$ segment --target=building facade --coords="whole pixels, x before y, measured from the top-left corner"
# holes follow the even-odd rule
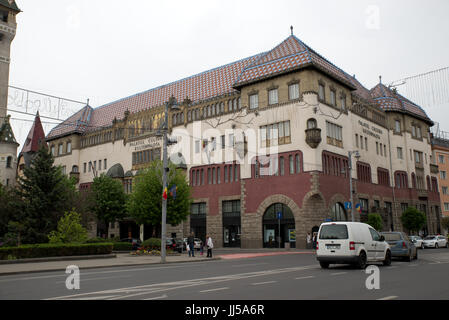
[[[400,216],[407,206],[415,206],[427,214],[427,224],[422,233],[439,233],[441,213],[436,171],[431,169],[431,149],[429,129],[433,124],[422,108],[381,83],[369,90],[357,80],[327,60],[292,34],[273,49],[214,69],[95,108],[88,105],[51,131],[47,137],[48,144],[56,158],[55,163],[64,166],[68,175],[78,171],[80,189],[88,188],[94,177],[103,172],[123,181],[126,192],[132,192],[133,178],[154,159],[160,159],[162,144],[156,133],[164,114],[164,105],[173,95],[181,105],[181,111],[169,111],[170,134],[179,141],[168,148],[172,161],[185,167],[194,200],[188,220],[178,226],[169,226],[167,234],[181,236],[193,231],[200,237],[210,233],[217,246],[239,246],[245,248],[274,247],[305,247],[307,233],[316,231],[323,221],[352,220],[351,210],[344,208],[350,197],[350,175],[353,179],[354,204],[361,203],[361,209],[354,214],[354,221],[366,221],[368,213],[376,212],[382,215],[385,230],[402,230]],[[358,158],[348,154],[355,151],[359,152]]]
[[[434,165],[438,166],[439,173],[438,176],[439,189],[441,201],[441,205],[442,211],[443,216],[449,217],[449,179],[447,175],[449,174],[449,140],[445,139],[441,137],[432,137],[432,147],[433,153],[432,157]]]
[[[15,2],[16,1],[0,0],[0,183],[6,186],[14,186],[16,181],[17,155],[17,149],[19,145],[15,139],[13,131],[7,113],[8,92],[9,78],[10,52],[11,44],[15,36],[17,24],[16,23],[16,16],[20,11]]]

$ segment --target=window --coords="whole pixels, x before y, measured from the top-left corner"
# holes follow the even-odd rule
[[[355,134],[356,147],[359,148],[359,141],[358,134]]]
[[[417,127],[417,138],[421,138],[422,136],[421,131],[421,127]]]
[[[300,173],[301,168],[300,165],[300,157],[298,153],[296,156],[296,173]]]
[[[250,109],[254,109],[258,108],[258,94],[253,94],[249,96],[249,104]]]
[[[414,151],[415,164],[416,163],[422,163],[422,152]]]
[[[104,159],[104,170],[108,169],[107,168],[107,159]]]
[[[260,127],[261,147],[263,148],[283,144],[287,144],[291,142],[290,131],[290,120],[282,122]]]
[[[212,180],[212,183],[215,184],[216,184],[216,168],[212,168],[212,178],[213,176]]]
[[[92,166],[92,162],[89,162],[88,171],[89,172],[91,172]]]
[[[346,109],[346,96],[342,95],[340,98],[341,104],[341,108],[344,112]]]
[[[397,147],[397,155],[398,159],[403,159],[403,154],[402,147]]]
[[[229,147],[234,147],[234,134],[229,134]]]
[[[371,228],[369,228],[370,234],[371,232],[372,240],[374,241],[378,241],[380,240],[380,236],[378,232]]]
[[[331,90],[330,93],[330,102],[332,106],[336,106],[336,94],[335,90]]]
[[[379,154],[379,144],[380,143],[376,142],[376,154]],[[382,151],[382,148],[381,149]]]
[[[102,168],[101,163],[102,165],[102,160],[99,160],[98,165],[100,171]]]
[[[87,163],[84,163],[83,166],[83,172],[86,173],[87,165]]]
[[[368,148],[367,137],[365,137],[365,148],[367,152],[368,150]]]
[[[271,105],[279,103],[278,102],[278,89],[273,89],[268,91],[269,100],[269,104]]]
[[[444,164],[445,162],[445,160],[444,155],[438,155],[439,163]]]
[[[379,168],[377,170],[378,180],[378,184],[381,185],[390,186],[389,176],[389,172],[387,169]]]
[[[325,97],[325,89],[324,85],[320,83],[319,86],[319,90],[318,94],[319,100],[324,101]]]
[[[386,145],[384,144],[383,148],[384,146],[384,156],[387,157]]]
[[[294,174],[294,162],[293,155],[290,155],[289,158],[289,170],[290,174]]]
[[[64,174],[65,176],[66,172],[66,166],[62,166],[62,174]]]
[[[357,176],[358,180],[362,182],[371,183],[371,169],[369,164],[367,164],[357,163]]]
[[[63,153],[63,144],[59,144],[58,149],[58,155],[62,155]]]
[[[71,141],[67,142],[67,153],[71,153],[72,149],[71,151],[71,142],[69,142]]]
[[[279,159],[280,163],[279,162],[280,166],[279,167],[280,171],[280,175],[283,176],[285,174],[285,170],[284,165],[285,167],[284,159],[285,158],[281,156]]]
[[[442,179],[446,179],[446,171],[441,170],[440,173],[440,178]]]
[[[360,136],[360,148],[363,149],[364,148],[363,145],[363,138],[364,137]]]
[[[449,203],[444,203],[444,211],[449,211]]]
[[[366,199],[360,198],[361,209],[363,213],[364,211],[365,213],[368,212],[368,199]]]
[[[12,157],[10,156],[7,157],[6,168],[11,168],[12,166]]]
[[[212,182],[211,168],[208,168],[207,172],[208,178],[208,184],[211,184]]]
[[[326,121],[327,133],[327,143],[333,145],[340,147],[343,147],[342,140],[342,127],[333,123]]]
[[[312,119],[314,118],[310,119],[307,122],[307,129],[313,129],[317,127],[317,123],[316,119]]]
[[[399,120],[395,120],[395,133],[401,133],[401,124]]]
[[[288,86],[289,98],[289,100],[299,99],[299,83],[295,83]]]
[[[222,211],[223,217],[239,217],[240,215],[241,208],[240,204],[240,200],[233,200],[229,201],[223,201],[222,204]]]
[[[449,194],[448,191],[448,187],[447,186],[443,186],[442,189],[443,196],[444,195],[448,195]]]
[[[200,142],[201,141],[197,140],[195,142],[195,153],[199,153],[200,151]]]

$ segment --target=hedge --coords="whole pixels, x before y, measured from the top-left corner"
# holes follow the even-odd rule
[[[161,246],[161,239],[159,238],[150,238],[143,241],[142,246],[143,247],[151,249],[155,249],[160,250]]]
[[[116,251],[131,251],[133,248],[132,243],[128,242],[114,242],[113,245],[113,250]]]
[[[91,255],[102,254],[111,254],[113,247],[113,243],[96,243],[94,244],[44,244],[24,245],[17,247],[0,247],[0,260],[12,259],[35,258],[45,257],[66,256]]]

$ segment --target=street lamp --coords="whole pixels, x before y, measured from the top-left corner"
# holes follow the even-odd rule
[[[171,144],[175,142],[168,139],[168,116],[169,110],[178,111],[180,110],[180,107],[178,106],[176,98],[172,96],[165,104],[165,111],[164,122],[162,126],[161,131],[157,135],[163,135],[163,161],[162,194],[167,186],[168,159],[167,158],[167,147],[169,143]],[[162,198],[162,213],[161,236],[161,263],[166,263],[166,229],[167,207],[167,199]]]
[[[360,155],[357,149],[356,151],[348,151],[348,156],[349,162],[348,160],[349,171],[350,189],[350,193],[351,213],[351,221],[354,222],[354,207],[355,207],[353,203],[353,194],[352,175],[352,155],[354,154],[357,160],[359,160],[360,156]]]

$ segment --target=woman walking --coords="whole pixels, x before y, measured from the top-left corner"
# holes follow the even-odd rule
[[[212,238],[208,235],[207,237],[206,235],[207,247],[207,256],[208,258],[212,258],[212,254],[213,244]]]

